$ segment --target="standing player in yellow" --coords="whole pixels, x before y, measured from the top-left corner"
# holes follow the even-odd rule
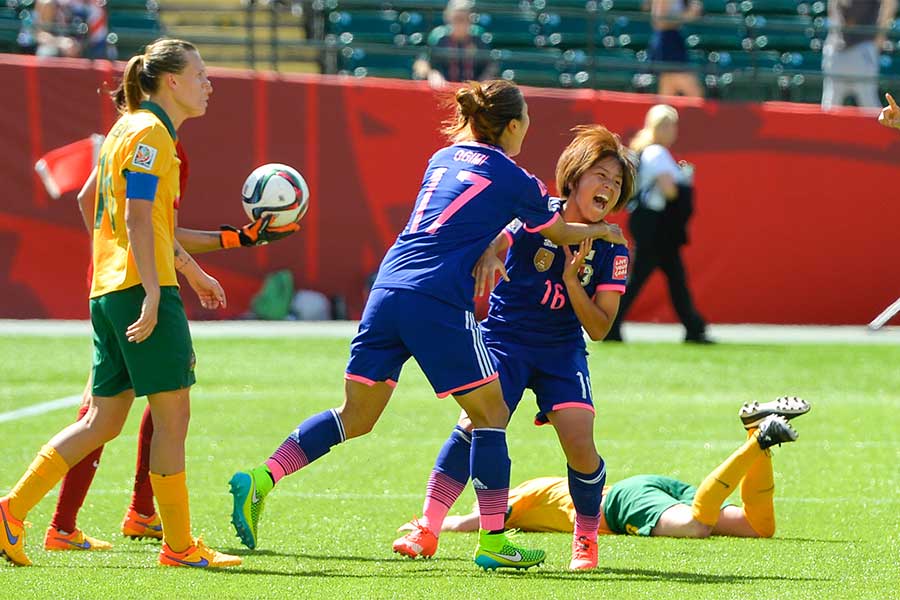
[[[93,450],[119,435],[135,395],[148,397],[155,427],[150,452],[150,477],[165,532],[159,563],[167,566],[218,567],[241,564],[241,558],[216,552],[191,535],[184,448],[189,418],[189,388],[195,381],[193,368],[195,360],[187,321],[178,289],[176,270],[183,274],[206,308],[225,306],[225,294],[216,280],[205,273],[175,239],[174,199],[179,196],[179,163],[175,150],[176,130],[187,119],[204,115],[212,87],[197,49],[188,42],[168,39],[155,42],[129,61],[123,79],[127,110],[109,132],[99,157],[93,240],[93,274],[90,305],[94,333],[93,396],[88,414],[53,437],[42,449],[10,493],[0,499],[0,517],[4,526],[0,536],[0,550],[14,565],[31,565],[25,553],[23,521],[27,514],[70,469]]]

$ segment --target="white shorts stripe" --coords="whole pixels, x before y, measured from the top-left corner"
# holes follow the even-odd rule
[[[466,314],[466,325],[472,334],[474,348],[478,361],[481,372],[483,378],[489,377],[493,372],[493,370],[489,355],[483,341],[480,330],[473,314],[467,311]]]

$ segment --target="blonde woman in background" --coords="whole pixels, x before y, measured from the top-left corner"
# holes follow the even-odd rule
[[[640,157],[636,193],[629,225],[635,244],[633,265],[627,290],[622,299],[616,320],[605,340],[621,341],[621,325],[630,306],[654,270],[660,267],[666,277],[673,306],[686,331],[685,342],[711,343],[706,334],[706,323],[694,306],[688,286],[680,248],[687,243],[687,223],[692,213],[693,199],[693,166],[683,162],[677,163],[669,150],[678,137],[678,113],[672,106],[662,104],[653,106],[646,114],[644,127],[636,135],[629,146]]]

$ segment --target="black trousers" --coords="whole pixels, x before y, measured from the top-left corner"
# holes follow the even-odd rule
[[[706,323],[695,307],[687,283],[687,277],[679,246],[671,246],[648,243],[636,247],[633,253],[634,262],[627,289],[621,300],[617,316],[607,338],[614,339],[621,339],[620,327],[631,305],[652,273],[658,268],[662,269],[667,280],[669,293],[674,308],[681,322],[686,329],[686,339],[697,339],[705,336]]]

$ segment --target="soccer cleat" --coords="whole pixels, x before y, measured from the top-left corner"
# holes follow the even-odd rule
[[[54,526],[50,526],[46,533],[44,541],[44,549],[50,551],[80,550],[85,551],[104,550],[108,550],[112,548],[112,544],[106,541],[96,539],[84,534],[82,530],[77,529],[71,533],[65,534],[58,530]]]
[[[786,418],[780,415],[770,415],[759,424],[757,431],[757,441],[761,449],[765,450],[777,444],[792,442],[796,440],[799,436],[798,432],[791,427]]]
[[[134,539],[152,538],[163,539],[163,529],[160,517],[156,514],[145,517],[129,507],[121,526],[121,531],[124,536]]]
[[[9,511],[9,497],[3,497],[0,501],[0,518],[3,524],[3,530],[0,534],[0,554],[16,566],[29,566],[32,564],[25,553],[24,549],[25,535],[23,522],[15,518]]]
[[[572,541],[572,558],[569,565],[569,570],[590,570],[596,568],[598,564],[598,546],[597,541],[589,539],[587,536],[580,536]]]
[[[474,562],[486,571],[501,568],[526,569],[542,564],[545,559],[545,552],[541,550],[529,550],[516,545],[510,540],[511,534],[504,533],[492,534],[485,530],[481,530],[479,542],[474,555]]]
[[[438,537],[428,528],[421,525],[415,517],[409,525],[413,528],[410,532],[394,541],[393,544],[393,551],[413,559],[419,556],[426,558],[430,558],[435,554],[438,544]]]
[[[159,564],[165,566],[203,568],[217,568],[242,565],[242,559],[237,556],[225,554],[214,550],[205,545],[201,538],[197,538],[194,544],[184,551],[179,553],[172,551],[167,543],[163,543],[159,556]]]
[[[266,466],[262,465],[246,472],[240,471],[234,474],[230,481],[230,492],[233,496],[233,502],[232,523],[239,537],[244,545],[251,549],[256,547],[258,540],[258,524],[263,510],[265,497],[274,488],[274,483]]]
[[[811,409],[810,404],[798,397],[779,397],[772,401],[763,403],[756,402],[746,403],[739,410],[739,415],[745,429],[756,427],[767,417],[771,415],[780,415],[789,420],[807,413]]]

